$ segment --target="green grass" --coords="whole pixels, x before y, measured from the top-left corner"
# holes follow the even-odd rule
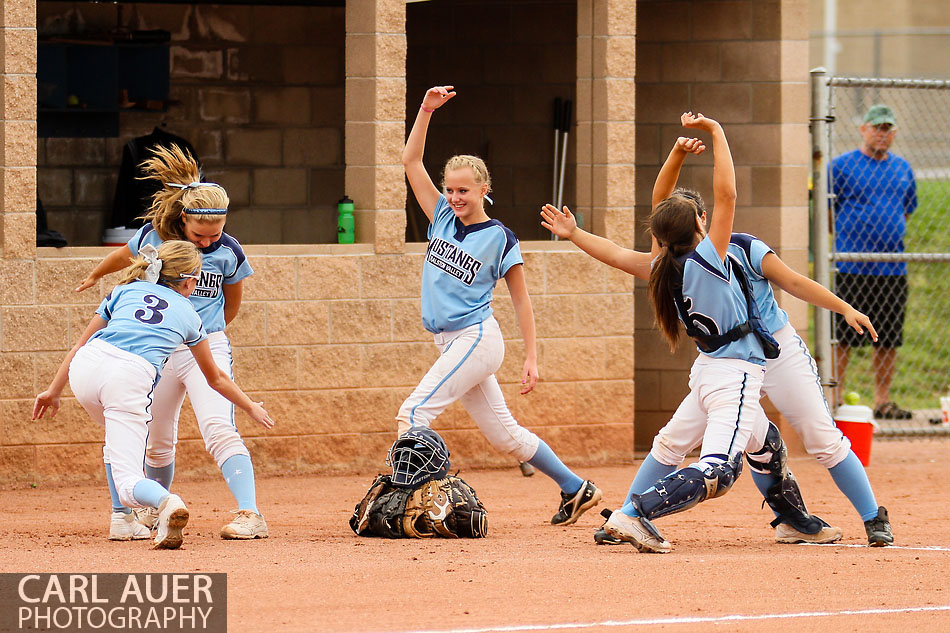
[[[897,369],[891,391],[892,399],[905,409],[939,409],[939,397],[947,394],[950,381],[950,347],[948,321],[950,314],[950,262],[910,263],[908,267],[908,283],[909,293],[904,332],[904,345],[898,350]],[[918,208],[909,221],[905,245],[907,252],[950,253],[950,181],[919,181],[918,186]],[[873,404],[873,374],[871,366],[871,347],[866,347],[853,350],[847,373],[845,390],[858,392],[863,404]]]

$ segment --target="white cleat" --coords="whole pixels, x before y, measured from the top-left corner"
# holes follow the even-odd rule
[[[183,540],[183,530],[189,520],[189,513],[185,505],[179,496],[174,494],[169,494],[162,502],[158,509],[157,533],[154,542],[154,549],[177,549],[181,547]]]
[[[831,526],[825,526],[818,532],[814,534],[810,534],[802,533],[786,523],[780,523],[776,529],[776,542],[790,544],[810,543],[817,544],[827,544],[836,542],[842,538],[842,532],[840,528]]]
[[[141,525],[145,527],[150,531],[156,529],[158,520],[158,512],[157,508],[147,507],[132,511],[136,517],[136,521]]]
[[[669,553],[672,548],[671,544],[665,540],[651,523],[641,517],[632,518],[618,510],[613,512],[603,527],[607,534],[615,537],[623,541],[631,543],[639,551],[645,553]]]
[[[256,513],[250,510],[237,510],[235,518],[228,524],[222,527],[220,533],[221,539],[232,540],[246,540],[259,538],[263,539],[269,536],[267,525],[262,515]]]
[[[109,536],[109,540],[118,541],[141,540],[150,538],[150,531],[142,525],[137,522],[135,512],[133,511],[127,514],[120,512],[113,512],[111,516]]]

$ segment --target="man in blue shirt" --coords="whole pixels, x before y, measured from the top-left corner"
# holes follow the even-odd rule
[[[835,199],[835,250],[840,253],[903,253],[906,222],[917,206],[916,183],[912,169],[906,160],[888,151],[897,134],[896,116],[890,107],[878,104],[869,109],[860,128],[862,147],[837,157],[831,162],[829,180]],[[875,373],[875,417],[892,419],[910,419],[911,412],[900,408],[891,400],[890,389],[895,370],[897,348],[901,346],[907,293],[906,262],[838,262],[835,280],[836,294],[872,319],[879,334],[873,350],[872,361]],[[836,320],[836,333],[839,343],[836,356],[840,394],[844,391],[844,379],[851,347],[865,345],[869,339],[858,335],[839,316]]]

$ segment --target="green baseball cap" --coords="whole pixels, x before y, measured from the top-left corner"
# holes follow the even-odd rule
[[[885,124],[896,126],[896,118],[893,111],[888,105],[878,104],[870,107],[864,118],[864,123],[874,126]]]

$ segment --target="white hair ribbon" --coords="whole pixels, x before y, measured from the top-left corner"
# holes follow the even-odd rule
[[[162,260],[158,256],[158,251],[153,245],[149,244],[138,249],[140,253],[148,264],[145,273],[145,281],[152,283],[157,283],[159,279],[163,264]]]
[[[211,183],[202,183],[197,181],[187,184],[173,183],[169,182],[164,184],[170,187],[180,189],[194,189],[203,186],[215,186]]]

